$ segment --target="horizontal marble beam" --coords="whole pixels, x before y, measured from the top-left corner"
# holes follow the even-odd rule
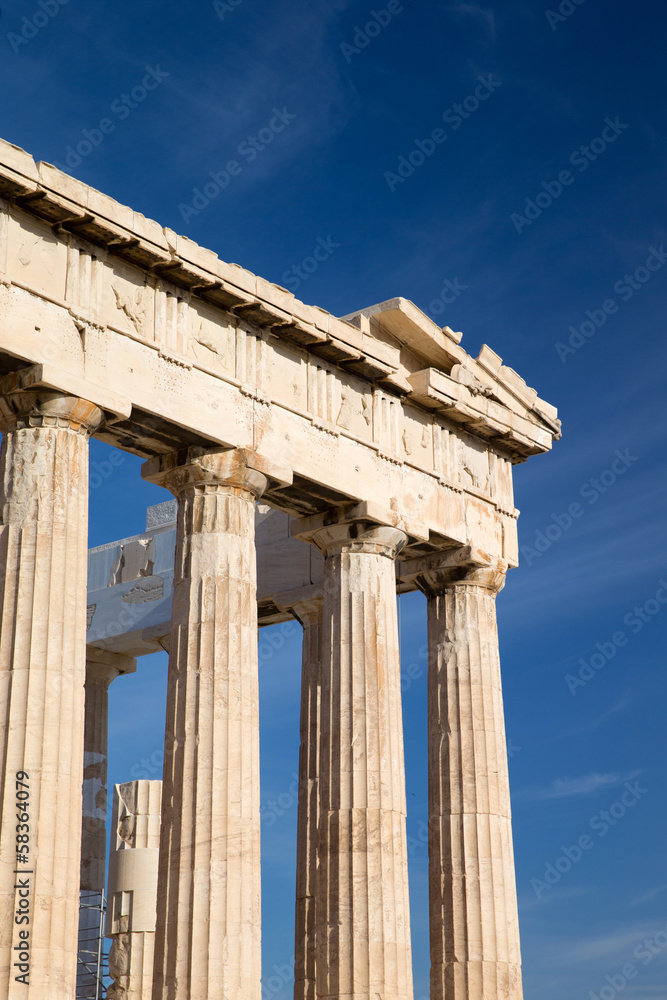
[[[87,644],[132,657],[154,653],[169,632],[171,619],[176,528],[176,506],[174,500],[147,509],[146,532],[90,549],[88,557],[88,618]],[[264,505],[258,505],[256,519],[259,625],[267,625],[289,620],[294,596],[322,582],[322,557],[314,547],[290,536],[292,517]]]

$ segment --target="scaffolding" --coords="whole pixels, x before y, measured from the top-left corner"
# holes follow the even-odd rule
[[[76,992],[76,1000],[103,1000],[108,982],[108,955],[104,947],[104,929],[106,906],[105,892],[80,891]]]

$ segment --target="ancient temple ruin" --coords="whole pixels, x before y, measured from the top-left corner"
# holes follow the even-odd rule
[[[261,994],[258,625],[294,617],[304,628],[296,903],[296,1000],[412,1000],[412,984],[397,592],[418,588],[427,596],[431,1000],[522,1000],[520,953],[495,599],[518,555],[511,466],[550,449],[561,433],[557,413],[486,345],[474,359],[460,346],[461,335],[436,325],[412,303],[399,297],[339,319],[165,228],[7,143],[0,143],[0,631],[0,760],[3,782],[0,839],[0,996],[13,1000],[74,1000],[80,892],[103,888],[108,685],[136,667],[137,656],[161,646],[170,652],[163,785],[121,785],[117,792],[107,931],[114,936],[115,996],[138,988],[153,1000],[259,1000]],[[145,459],[143,477],[173,492],[177,517],[90,558],[97,569],[87,580],[88,445],[91,435]],[[122,894],[137,893],[135,913]]]

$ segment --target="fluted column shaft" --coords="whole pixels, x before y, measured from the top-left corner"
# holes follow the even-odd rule
[[[108,686],[120,674],[114,668],[98,664],[87,658],[86,667],[82,830],[81,861],[81,891],[102,892],[105,885],[108,732]]]
[[[136,661],[132,658],[89,646],[86,653],[83,789],[81,842],[80,897],[77,995],[88,996],[95,993],[97,974],[96,958],[101,928],[102,898],[105,889],[108,740],[108,690],[111,682],[123,672],[136,670]]]
[[[431,956],[431,1000],[522,1000],[519,933],[512,835],[508,770],[495,603],[496,594],[504,584],[504,567],[428,574],[420,583],[428,598],[429,675],[428,680],[430,920]]]
[[[89,435],[102,423],[103,413],[87,401],[52,392],[35,390],[11,394],[0,401],[0,429],[4,432],[0,462],[0,772],[2,783],[0,822],[0,996],[14,1000],[71,1000],[75,993],[80,864],[84,714]]]
[[[130,673],[136,671],[136,659],[89,646],[86,653],[83,794],[81,858],[81,878],[80,887],[82,891],[101,893],[105,887],[108,742],[108,719],[109,685],[122,673]]]
[[[248,467],[240,453],[191,451],[185,456],[165,456],[157,472],[145,467],[145,476],[170,488],[179,501],[168,689],[153,996],[157,1000],[259,1000],[261,968],[260,939],[260,859],[259,742],[255,522],[255,500],[267,486],[264,476]]]
[[[303,628],[298,807],[295,942],[295,977],[294,1000],[316,1000],[316,919],[315,906],[317,865],[319,749],[320,729],[322,597],[299,603],[292,609]]]
[[[318,856],[316,891],[317,1000],[394,1000],[409,1000],[413,996],[408,888],[405,784],[395,574],[395,558],[407,539],[402,531],[359,521],[322,528],[312,538],[325,555],[323,617]]]

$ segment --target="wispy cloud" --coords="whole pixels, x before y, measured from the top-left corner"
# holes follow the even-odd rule
[[[595,772],[575,778],[566,777],[555,779],[549,787],[542,789],[526,789],[516,794],[515,798],[527,801],[546,801],[585,797],[594,795],[601,791],[621,786],[626,782],[635,778],[642,772],[634,771],[623,774],[617,772],[601,774]]]
[[[644,921],[619,929],[615,932],[597,937],[576,941],[566,955],[567,960],[574,962],[581,963],[603,959],[622,960],[625,954],[629,951],[646,937],[652,937],[656,932],[664,929],[664,925],[649,923]]]
[[[632,985],[627,987],[625,995],[632,1000],[664,1000],[665,996],[665,989],[664,985]]]
[[[635,898],[631,901],[631,905],[643,905],[667,890],[667,883],[665,883],[654,887],[646,891]]]
[[[634,693],[625,692],[621,699],[616,702],[598,715],[590,719],[579,731],[586,732],[590,732],[605,723],[607,720],[624,711],[636,702],[636,698]]]
[[[482,7],[474,4],[462,3],[457,3],[449,5],[445,9],[446,13],[459,20],[466,18],[473,18],[481,22],[490,37],[495,38],[496,32],[496,21],[494,11],[489,7]]]
[[[611,718],[631,707],[637,702],[637,696],[633,693],[626,691],[619,700],[592,718],[587,718],[581,723],[559,732],[555,732],[542,741],[543,746],[556,742],[569,742],[574,737],[584,733],[588,734],[600,727]],[[587,650],[583,650],[577,657],[570,657],[562,662],[563,669],[569,669],[571,665],[577,662],[579,655],[584,655]]]
[[[556,890],[543,897],[538,899],[535,895],[521,897],[519,900],[519,908],[520,914],[535,909],[541,909],[546,905],[560,902],[571,898],[584,896],[590,894],[593,889],[580,886],[574,886]]]

